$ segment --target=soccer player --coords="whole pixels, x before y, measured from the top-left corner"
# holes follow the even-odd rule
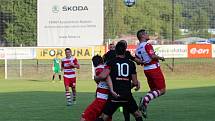
[[[52,68],[53,72],[52,82],[53,81],[54,83],[55,75],[58,75],[59,77],[60,82],[61,80],[61,76],[60,71],[61,73],[60,66],[60,58],[59,60],[58,55],[56,55],[56,56],[53,60]]]
[[[103,57],[104,61],[105,62],[109,61],[116,57],[115,46],[112,42],[110,45],[109,43],[109,50],[106,54],[105,53]],[[126,110],[128,109],[123,109],[123,113],[125,121],[130,121],[130,115],[128,111]],[[131,57],[131,55],[129,51],[126,53],[130,56],[127,57]],[[125,42],[127,45],[126,41]],[[121,106],[120,108],[122,108]]]
[[[106,54],[105,53],[103,57],[104,61],[105,62],[106,62],[112,59],[113,57],[114,59],[116,55],[115,52],[115,46],[112,42],[110,45],[109,43],[109,50]]]
[[[140,43],[136,49],[136,56],[140,58],[143,61],[145,77],[146,75],[148,83],[150,90],[145,96],[141,98],[139,109],[141,110],[144,117],[146,118],[147,116],[147,107],[150,101],[162,95],[166,92],[165,80],[162,72],[160,68],[159,60],[165,61],[164,57],[161,57],[155,54],[155,52],[151,44],[147,43],[148,39],[149,41],[149,37],[146,32],[146,31],[142,29],[137,32],[137,37]]]
[[[109,51],[103,56],[104,60],[104,62],[107,62],[111,60],[116,57],[115,46],[114,44],[110,44],[109,47]],[[125,58],[129,59],[137,63],[138,64],[142,63],[142,61],[138,58],[132,56],[130,52],[131,51],[126,51],[125,54]],[[125,120],[126,121],[130,121],[130,115],[128,111],[128,109],[123,108],[123,113]],[[125,44],[126,50],[127,48],[127,42],[125,40],[121,40],[118,42]]]
[[[113,90],[112,82],[109,75],[107,75],[106,79],[104,81],[102,80],[95,82],[97,83],[96,98],[87,108],[82,115],[81,121],[95,121],[101,114],[103,109],[106,104],[108,97],[109,93],[114,94],[112,95],[116,97],[118,96]],[[92,58],[93,64],[95,68],[95,73],[98,77],[100,73],[103,72],[104,69],[108,67],[105,65],[104,64],[103,60],[101,56],[100,56],[97,55]],[[111,117],[109,120],[111,121]]]
[[[79,69],[80,67],[80,66],[77,59],[76,58],[71,56],[71,49],[66,47],[65,52],[66,57],[62,59],[61,69],[64,71],[64,81],[65,89],[66,93],[65,93],[67,100],[67,104],[68,106],[72,105],[73,104],[71,103],[76,104],[76,70],[74,69]],[[72,90],[72,93],[73,99],[72,101],[70,90],[70,86]]]
[[[137,121],[141,121],[143,120],[141,114],[138,110],[138,107],[135,100],[134,99],[131,92],[132,87],[132,83],[136,88],[136,91],[140,89],[140,85],[138,80],[137,79],[136,71],[136,67],[133,61],[129,61],[131,60],[125,58],[126,47],[124,43],[120,42],[118,42],[116,46],[116,58],[108,62],[107,61],[107,65],[110,69],[109,71],[113,85],[113,90],[120,96],[116,98],[110,95],[110,96],[106,105],[103,111],[102,118],[97,119],[96,121],[107,121],[109,117],[113,117],[112,116],[117,109],[122,106],[123,107],[133,114],[136,120]],[[100,78],[103,78],[103,76],[101,73]],[[107,70],[106,74],[108,72]]]
[[[114,44],[110,44],[109,47],[110,50],[103,56],[104,62],[110,61],[111,60],[116,57],[115,46]],[[130,51],[126,51],[125,54],[125,58],[129,59],[137,63],[137,64],[141,64],[142,62],[140,59],[131,55]],[[118,42],[125,44],[126,50],[127,48],[127,42],[125,40],[121,40]]]

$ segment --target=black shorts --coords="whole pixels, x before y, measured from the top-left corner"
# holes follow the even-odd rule
[[[120,107],[123,107],[125,110],[125,108],[127,109],[129,113],[133,114],[134,113],[138,110],[138,107],[136,102],[133,97],[132,95],[131,97],[127,102],[123,102],[111,100],[108,100],[108,101],[103,111],[103,113],[109,116],[112,116],[116,110]]]

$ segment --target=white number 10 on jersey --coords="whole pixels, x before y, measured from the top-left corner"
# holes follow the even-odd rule
[[[123,64],[116,63],[118,67],[118,76],[122,76],[127,77],[129,74],[129,65],[126,63],[121,63]],[[125,68],[126,68],[126,69],[125,70]]]

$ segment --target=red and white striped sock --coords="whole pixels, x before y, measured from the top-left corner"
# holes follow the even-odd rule
[[[158,90],[154,91],[148,92],[144,98],[144,103],[146,107],[150,101],[160,96],[161,94],[162,93]]]
[[[71,94],[68,90],[65,94],[67,101],[68,102],[72,102],[71,95]]]

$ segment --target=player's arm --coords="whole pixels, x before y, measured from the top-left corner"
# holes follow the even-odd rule
[[[77,59],[75,58],[73,62],[73,63],[75,63],[70,65],[74,67],[73,68],[81,69],[80,68],[80,64],[79,64]]]
[[[107,60],[107,56],[106,58],[107,54],[107,53],[103,55],[103,61],[106,62]]]
[[[132,76],[132,86],[137,88],[134,89],[136,90],[134,91],[138,91],[140,88],[140,83],[137,79],[137,76],[136,67],[134,63],[132,63],[130,69],[131,67],[131,72],[130,72]]]
[[[153,61],[154,60],[160,60],[165,61],[164,57],[161,57],[155,54],[153,47],[151,44],[147,44],[145,47],[146,51]]]
[[[100,80],[95,80],[94,78],[95,83],[98,84],[99,84]]]
[[[161,57],[155,54],[154,54],[150,56],[152,57],[151,58],[154,60],[158,60],[165,61],[165,58],[163,57]]]
[[[110,72],[110,68],[112,63],[113,62],[109,61],[106,63],[106,65],[102,72],[98,75],[94,77],[94,80],[106,80],[107,76],[109,76]]]
[[[137,63],[138,65],[143,64],[144,64],[141,59],[139,59],[136,55],[135,57],[131,55],[132,54],[128,51],[126,51],[126,58],[127,58]]]
[[[103,70],[99,75],[95,76],[94,75],[94,79],[97,83],[97,81],[106,80],[106,79],[109,75],[110,71],[110,69],[106,68],[104,69]]]
[[[61,71],[65,70],[64,69],[64,63],[65,62],[61,61]]]
[[[119,93],[118,95],[113,89],[113,86],[112,81],[109,75],[108,75],[106,79],[106,81],[109,87],[110,93],[111,93],[113,97],[118,98],[119,97]]]
[[[132,74],[132,88],[135,87],[135,91],[138,91],[140,88],[140,83],[137,79],[137,74]]]
[[[146,64],[146,63],[142,61],[142,60],[137,57],[136,56],[134,60],[137,64],[138,65],[142,65]]]
[[[75,68],[80,69],[80,64],[70,64]]]

